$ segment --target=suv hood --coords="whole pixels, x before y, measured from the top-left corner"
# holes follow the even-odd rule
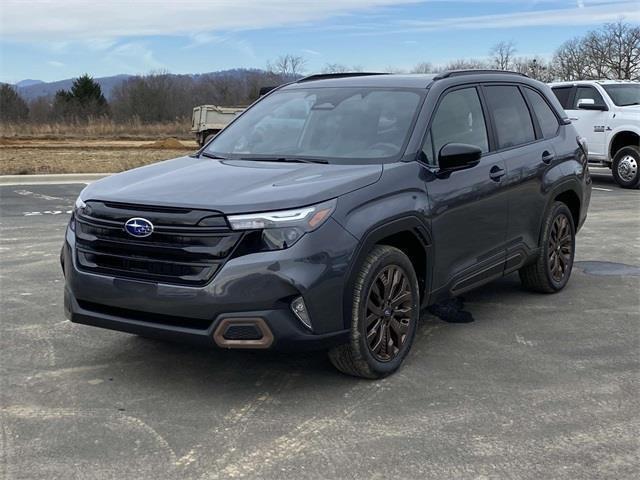
[[[228,214],[295,208],[334,198],[374,183],[381,177],[382,164],[346,165],[302,163],[291,163],[233,160],[217,160],[205,158],[182,157],[116,174],[90,184],[82,193],[83,200],[97,200],[144,205],[185,207],[216,210]]]

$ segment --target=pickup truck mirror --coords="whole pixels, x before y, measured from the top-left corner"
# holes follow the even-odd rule
[[[441,171],[455,171],[473,167],[478,164],[482,155],[482,150],[477,146],[459,143],[450,143],[443,146],[440,151],[438,157],[438,163]]]
[[[603,111],[607,110],[607,106],[600,104],[595,104],[595,99],[586,98],[578,100],[577,107],[578,109],[591,110],[596,110]]]

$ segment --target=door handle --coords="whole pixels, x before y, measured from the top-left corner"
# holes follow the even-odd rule
[[[551,162],[555,157],[555,155],[554,154],[549,152],[550,151],[544,151],[541,158],[544,163],[546,164],[550,164]]]
[[[490,170],[490,178],[495,181],[500,181],[501,179],[506,173],[505,169],[502,168],[496,165],[494,165]]]

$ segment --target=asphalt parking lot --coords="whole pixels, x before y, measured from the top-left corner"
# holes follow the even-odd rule
[[[609,175],[594,174],[594,189],[588,221],[578,237],[576,263],[570,283],[562,293],[550,297],[522,291],[515,275],[465,295],[466,307],[476,319],[472,324],[448,324],[425,314],[410,357],[398,374],[380,381],[359,380],[336,373],[323,354],[281,354],[204,350],[73,324],[65,320],[62,311],[62,278],[58,257],[69,210],[83,185],[17,185],[0,187],[0,256],[1,479],[108,479],[329,478],[333,479],[438,478],[622,479],[638,477],[640,445],[640,192],[619,189]]]

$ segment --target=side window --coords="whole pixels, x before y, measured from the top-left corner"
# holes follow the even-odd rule
[[[517,86],[487,86],[485,89],[488,106],[493,118],[498,139],[498,149],[507,148],[527,143],[535,140],[535,133],[531,117],[526,103]]]
[[[551,108],[549,106],[544,99],[541,94],[529,88],[525,88],[525,93],[534,111],[541,129],[544,138],[549,138],[555,136],[557,132],[559,124],[557,119]]]
[[[472,87],[462,89],[447,93],[440,103],[432,121],[431,130],[422,151],[428,156],[437,156],[441,148],[448,143],[463,143],[480,147],[483,153],[488,152],[488,139],[484,116],[476,88]],[[430,139],[432,143],[433,150],[427,143]]]
[[[559,101],[563,109],[569,109],[570,105],[569,104],[572,86],[568,86],[564,87],[555,87],[551,89]]]
[[[574,102],[572,109],[577,109],[578,102],[582,99],[593,99],[595,105],[605,106],[606,105],[602,97],[598,91],[594,88],[590,86],[579,86],[578,85]]]

